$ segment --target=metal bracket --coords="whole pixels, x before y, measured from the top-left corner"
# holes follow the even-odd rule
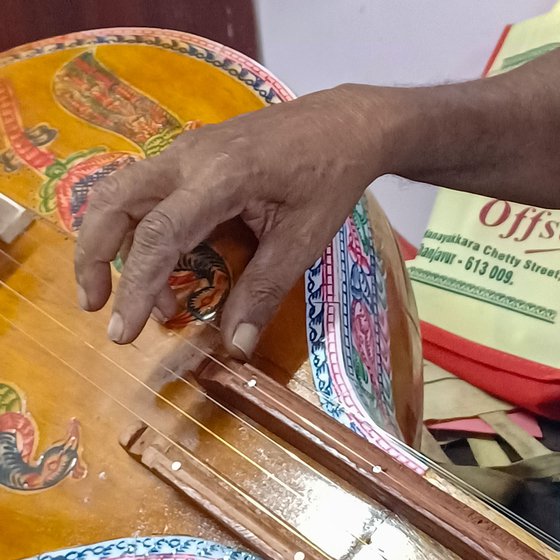
[[[34,218],[33,214],[25,208],[8,197],[0,193],[0,240],[8,244],[12,242],[27,229]]]

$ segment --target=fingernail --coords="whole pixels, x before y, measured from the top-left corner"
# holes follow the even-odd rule
[[[87,295],[84,289],[79,285],[77,287],[77,292],[78,302],[80,306],[83,310],[88,310],[89,308],[89,304]]]
[[[124,329],[124,324],[121,315],[118,313],[113,313],[110,320],[108,328],[108,335],[111,340],[115,342],[120,342],[123,335]]]
[[[251,356],[257,344],[259,331],[255,325],[247,323],[240,323],[235,330],[232,341],[232,345],[239,349],[248,359]]]
[[[168,319],[162,312],[159,308],[155,307],[154,307],[151,314],[156,321],[162,324],[167,323]]]

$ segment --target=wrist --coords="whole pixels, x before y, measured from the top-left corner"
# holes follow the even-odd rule
[[[368,94],[376,100],[371,104],[374,111],[376,105],[381,112],[378,118],[383,144],[381,152],[382,174],[394,174],[413,180],[462,189],[471,189],[464,182],[471,183],[474,177],[487,174],[505,157],[509,156],[507,148],[511,143],[512,131],[516,122],[511,113],[512,109],[518,107],[515,96],[507,86],[506,77],[499,79],[487,79],[461,83],[428,87],[400,88],[373,88]]]
[[[329,90],[335,98],[338,106],[342,107],[343,119],[346,131],[350,134],[346,138],[356,158],[360,158],[366,167],[365,172],[370,183],[382,175],[389,173],[394,173],[401,155],[397,149],[398,143],[398,137],[402,128],[399,105],[401,101],[394,93],[398,89],[367,85],[346,83]]]
[[[560,206],[558,183],[560,168],[557,147],[558,130],[560,125],[559,50],[505,74],[469,82],[430,87],[392,88],[348,84],[336,88],[339,106],[348,106],[347,115],[348,128],[352,127],[363,156],[368,162],[368,176],[370,181],[383,174],[394,174],[413,180],[452,188],[486,196],[556,208]]]

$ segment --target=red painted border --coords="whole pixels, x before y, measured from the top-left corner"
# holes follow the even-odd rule
[[[513,25],[507,25],[504,29],[485,67],[483,72],[483,76],[487,75],[495,61]]]

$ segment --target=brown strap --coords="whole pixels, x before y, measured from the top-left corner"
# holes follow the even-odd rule
[[[510,464],[511,462],[506,454],[497,441],[491,439],[475,438],[467,438],[467,441],[477,463],[481,467],[487,467],[504,466]]]
[[[560,478],[560,453],[554,452],[546,455],[535,457],[514,463],[510,465],[501,467],[497,467],[494,469],[522,479],[553,478]]]
[[[495,411],[479,416],[492,427],[523,459],[527,459],[549,454],[550,450],[520,427],[511,421],[504,412]]]
[[[512,405],[491,396],[477,388],[457,378],[447,378],[424,385],[424,421],[477,417],[482,414],[497,411],[505,411],[513,409]]]
[[[451,464],[450,460],[442,449],[440,445],[425,425],[423,426],[422,433],[421,449],[422,453],[437,463],[444,465]]]

